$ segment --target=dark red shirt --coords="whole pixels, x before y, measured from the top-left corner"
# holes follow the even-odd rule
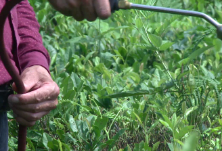
[[[32,7],[30,5],[28,1],[29,0],[23,0],[22,2],[13,8],[11,12],[6,21],[6,22],[4,30],[4,38],[6,49],[11,60],[13,64],[18,70],[21,74],[21,72],[28,67],[35,65],[40,65],[47,69],[49,71],[50,58],[48,53],[43,44],[41,36],[39,33],[39,27],[40,27],[35,17],[35,14]],[[10,76],[4,67],[0,58],[0,85],[1,85],[10,81],[11,81],[11,77]],[[7,0],[0,0],[0,10],[2,9]]]

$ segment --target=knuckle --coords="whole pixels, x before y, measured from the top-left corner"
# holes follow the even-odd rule
[[[40,109],[40,106],[38,105],[36,105],[33,110],[34,113],[38,113]]]
[[[48,89],[47,96],[46,95],[45,99],[50,100],[54,98],[57,98],[60,93],[60,91],[58,85],[54,82],[50,88]]]
[[[52,104],[51,106],[48,102],[47,104],[45,104],[44,108],[47,110],[51,109]]]
[[[31,116],[32,121],[36,121],[40,119],[38,116],[39,115],[33,114]]]
[[[40,92],[36,91],[34,94],[34,97],[37,102],[41,102],[43,100],[43,96]]]

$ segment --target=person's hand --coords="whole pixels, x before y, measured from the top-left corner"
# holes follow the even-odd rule
[[[20,124],[26,126],[33,126],[37,120],[49,113],[52,109],[56,108],[58,102],[57,98],[59,94],[59,88],[56,83],[52,80],[50,75],[46,69],[41,66],[36,65],[28,68],[23,71],[21,75],[22,80],[24,84],[26,90],[26,94],[21,94],[11,95],[8,97],[8,101],[10,106],[13,111],[16,121]],[[12,87],[16,92],[16,87],[14,83],[13,83]]]
[[[111,14],[111,10],[109,0],[49,0],[49,1],[54,8],[59,11],[65,15],[69,16],[73,16],[77,21],[82,21],[80,20],[86,19],[89,21],[94,21],[98,17],[102,19],[104,19],[108,18]]]

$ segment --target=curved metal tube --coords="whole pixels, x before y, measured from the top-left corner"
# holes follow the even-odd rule
[[[7,18],[10,13],[10,11],[14,6],[22,1],[23,0],[11,0],[5,3],[7,4],[3,7],[3,8],[0,14],[0,56],[5,67],[8,72],[12,78],[13,82],[14,81],[17,88],[19,94],[25,93],[25,88],[20,76],[17,72],[17,71],[12,64],[5,48],[4,39],[4,25]],[[18,151],[25,151],[26,147],[26,139],[27,127],[20,125],[19,124],[18,142]]]
[[[202,18],[204,19],[214,26],[217,30],[217,34],[218,38],[222,40],[222,24],[219,23],[214,19],[208,15],[204,13],[201,12],[188,10],[176,9],[164,7],[153,6],[137,4],[131,3],[127,1],[129,0],[114,0],[118,5],[119,8],[117,9],[134,9],[145,10],[157,12],[167,13],[181,15],[188,16],[192,16]]]
[[[174,14],[189,16],[199,17],[204,19],[208,21],[210,23],[217,28],[220,26],[222,25],[219,23],[211,17],[208,15],[201,12],[195,11],[186,10],[178,9],[169,8],[163,7],[153,6],[149,6],[137,4],[132,4],[131,2],[130,8],[135,9],[146,10],[158,12]]]

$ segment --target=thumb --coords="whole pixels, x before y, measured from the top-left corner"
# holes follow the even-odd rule
[[[37,66],[32,66],[25,69],[22,73],[20,77],[24,85],[25,89],[25,93],[36,90],[37,89],[41,87],[44,82],[44,81],[48,81],[50,80],[52,81],[51,77],[50,76],[50,75],[46,69],[40,66],[36,65]],[[13,91],[14,89],[17,93],[18,88],[15,84],[14,82],[12,86],[13,87]]]
[[[32,84],[24,84],[27,83],[26,81],[25,83],[23,82],[27,80],[23,80],[22,79],[25,90],[24,94],[25,93],[26,93],[32,90],[33,86]],[[18,89],[15,83],[16,82],[13,82],[12,85],[12,90],[18,93],[20,92],[18,90],[19,88]]]
[[[24,70],[24,71],[21,75],[20,77],[23,83],[25,89],[25,93],[32,91],[33,89],[37,89],[36,87],[37,79],[36,75],[28,70]],[[15,82],[13,82],[12,87],[12,89],[16,92],[18,92],[18,88],[19,89],[16,85]]]

